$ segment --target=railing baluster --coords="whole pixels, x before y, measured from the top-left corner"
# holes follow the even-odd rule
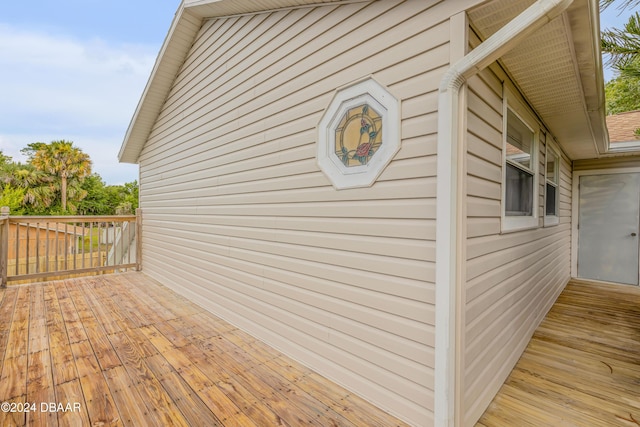
[[[84,221],[82,224],[82,232],[81,243],[82,241],[81,247],[82,253],[81,251],[82,257],[82,261],[81,261],[83,270],[85,267],[85,246],[86,224]]]
[[[97,252],[97,256],[98,266],[102,267],[101,250],[102,232],[101,227],[102,229],[102,225],[99,221],[97,225],[98,229],[97,237],[98,239]]]
[[[49,222],[46,222],[45,225],[46,240],[45,241],[45,272],[49,272],[50,270],[49,250],[50,242],[50,229]]]
[[[16,232],[15,253],[15,274],[19,276],[19,258],[20,238],[20,224],[16,222]]]
[[[63,277],[64,275],[80,273],[123,272],[131,268],[139,269],[139,225],[138,216],[102,216],[84,217],[78,216],[52,217],[13,217],[6,215],[0,217],[0,286],[12,281],[36,278]],[[9,267],[9,262],[15,259],[15,269]],[[84,240],[88,230],[89,238]],[[15,248],[15,256],[11,251]],[[78,260],[78,256],[82,256],[82,260]],[[15,232],[9,227],[15,227]],[[84,259],[88,256],[89,262]],[[15,237],[15,242],[10,242]]]
[[[0,207],[0,287],[4,288],[7,284],[8,272],[8,265],[9,257],[8,250],[9,246],[8,244],[10,228],[9,219],[10,210],[9,207]]]
[[[31,228],[30,224],[26,224],[26,234],[25,238],[26,242],[26,248],[25,267],[25,271],[27,275],[29,274],[30,254],[30,228]]]
[[[127,240],[128,244],[127,259],[127,263],[131,265],[131,244],[132,246],[131,232],[133,225],[132,221],[128,221],[127,224]]]
[[[94,224],[92,221],[89,226],[90,228],[89,242],[90,258],[89,257],[91,267],[94,267],[93,256],[93,238],[94,230],[93,232]]]
[[[59,256],[60,248],[58,235],[59,231],[59,225],[56,221],[55,226],[55,272],[59,271]]]
[[[40,273],[40,224],[38,221],[36,224],[36,248],[35,246],[36,252],[36,256],[35,267],[36,273]]]
[[[73,225],[73,244],[72,248],[73,256],[73,269],[76,270],[77,268],[77,248],[78,244],[77,233],[77,225],[75,222]]]
[[[142,264],[142,232],[143,210],[140,208],[136,208],[136,228],[135,232],[136,246],[136,260],[135,258],[136,266],[136,270],[141,271],[143,267]]]

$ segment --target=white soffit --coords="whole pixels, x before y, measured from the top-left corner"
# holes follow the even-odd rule
[[[599,29],[599,23],[593,22],[590,11],[590,0],[575,0],[568,11],[531,35],[516,48],[503,56],[501,62],[525,96],[558,140],[570,159],[593,158],[606,151],[606,127],[604,123],[604,93],[599,49],[593,45],[599,41],[594,36]],[[483,40],[487,38],[527,7],[534,1],[518,2],[511,0],[495,0],[469,11],[469,19]]]

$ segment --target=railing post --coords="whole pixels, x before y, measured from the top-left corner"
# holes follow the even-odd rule
[[[5,206],[0,208],[0,288],[5,288],[7,284],[8,268],[8,250],[9,228],[9,220],[10,208]]]
[[[137,272],[142,270],[142,213],[143,213],[141,208],[136,208],[136,231],[135,229],[136,237],[136,264],[137,264],[136,268]]]

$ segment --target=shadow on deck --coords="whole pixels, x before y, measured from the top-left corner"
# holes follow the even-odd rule
[[[49,282],[0,289],[0,402],[4,402],[0,412],[0,426],[40,425],[45,426],[71,425],[192,426],[391,426],[404,424],[370,404],[174,293],[141,273],[127,273]]]
[[[525,351],[505,383],[477,425],[490,427],[499,426],[583,426],[587,427],[606,426],[640,426],[640,288],[631,286],[602,284],[573,280],[567,286],[535,333]]]

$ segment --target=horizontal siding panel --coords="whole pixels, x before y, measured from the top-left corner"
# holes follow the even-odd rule
[[[476,136],[470,133],[467,133],[468,147],[468,153],[473,155],[476,157],[501,169],[502,157],[502,153],[501,149],[493,145],[485,143]]]
[[[437,138],[436,134],[430,134],[428,135],[421,135],[409,138],[406,138],[403,134],[403,139],[401,147],[399,151],[394,158],[395,161],[410,158],[423,157],[427,157],[435,155],[437,151]]]
[[[502,151],[502,131],[491,126],[485,121],[472,112],[469,112],[467,116],[468,124],[468,131],[478,137],[478,139],[490,144],[496,148]]]
[[[487,161],[474,155],[471,154],[467,156],[467,173],[472,176],[500,184],[502,180],[502,170],[493,163]]]
[[[494,270],[501,266],[513,261],[517,261],[534,252],[540,251],[552,242],[559,238],[558,233],[564,231],[565,235],[560,238],[567,238],[567,231],[566,227],[560,228],[556,227],[552,229],[538,229],[528,233],[527,238],[519,239],[520,243],[509,247],[507,242],[513,242],[517,239],[495,239],[491,242],[482,246],[485,253],[492,247],[496,249],[492,257],[482,256],[467,260],[467,279],[469,284],[476,283],[471,280],[486,272]],[[472,289],[472,287],[468,287],[468,291]],[[511,233],[504,235],[508,237]]]
[[[170,214],[199,214],[208,215],[212,214],[246,216],[266,215],[273,216],[319,217],[340,218],[345,217],[345,212],[356,211],[361,218],[390,218],[413,219],[435,219],[436,205],[435,199],[394,199],[391,204],[384,200],[339,201],[329,202],[284,203],[262,204],[258,208],[254,205],[249,204],[231,205],[182,207],[175,204],[168,206],[144,207],[145,216],[155,213]],[[146,203],[145,198],[141,195],[141,203]]]
[[[294,10],[287,13],[259,14],[248,17],[235,17],[224,20],[215,20],[205,21],[199,33],[178,77],[175,82],[173,92],[167,99],[167,104],[176,109],[191,97],[199,97],[198,93],[207,87],[187,87],[199,75],[207,75],[214,79],[218,79],[236,63],[252,53],[261,45],[255,42],[266,33],[277,33],[301,20],[305,16],[305,11],[299,10]],[[207,58],[214,54],[220,58],[218,67],[210,67]],[[239,53],[233,48],[236,44],[245,42],[248,47]],[[165,113],[171,114],[171,110]]]
[[[232,256],[250,261],[257,262],[260,257],[253,254],[259,253],[275,255],[289,258],[295,260],[317,261],[330,266],[340,266],[357,270],[370,271],[415,280],[434,280],[434,267],[433,263],[400,258],[390,258],[378,255],[366,254],[355,252],[346,252],[339,249],[330,249],[307,246],[300,246],[247,239],[232,238],[228,237],[220,239],[226,242],[219,249],[227,252],[227,256]],[[204,251],[212,249],[208,242],[213,237],[197,233],[177,232],[148,226],[151,236],[160,236],[168,242],[182,241],[185,246],[200,247]]]
[[[314,260],[310,261],[302,259],[289,259],[275,254],[256,253],[254,259],[249,260],[241,256],[231,257],[227,249],[205,244],[206,250],[199,255],[218,266],[241,271],[253,271],[257,275],[261,274],[266,275],[270,269],[276,269],[323,280],[328,280],[346,286],[353,286],[366,291],[388,294],[433,305],[435,300],[433,283],[429,283],[400,277],[394,277],[391,283],[389,276],[365,270],[359,270],[338,265],[334,265],[329,268],[326,264]],[[145,262],[153,262],[153,255],[156,249],[152,244],[143,248],[145,253],[149,252],[149,257],[145,256]],[[186,250],[190,247],[189,242],[184,239],[174,238],[174,244],[179,246],[181,250]],[[149,236],[152,243],[161,242],[165,235]]]
[[[157,224],[171,224],[175,223],[195,226],[230,227],[250,230],[254,228],[331,233],[360,236],[383,237],[390,237],[401,239],[429,240],[435,234],[435,220],[394,219],[380,218],[338,218],[316,217],[304,218],[298,217],[256,216],[214,215],[207,215],[153,214],[153,221]],[[422,244],[433,244],[433,242],[422,242]]]
[[[484,313],[495,310],[486,310],[487,306],[493,305],[495,301],[499,300],[512,292],[511,286],[519,286],[524,282],[528,281],[533,271],[544,271],[547,264],[555,258],[562,256],[566,257],[568,253],[566,241],[548,238],[529,243],[530,248],[523,249],[520,256],[505,263],[501,261],[491,261],[489,256],[483,258],[488,263],[498,265],[487,272],[481,279],[476,281],[477,286],[468,288],[469,295],[467,299],[467,324],[470,329],[477,319]],[[539,244],[545,244],[544,249],[540,251]],[[502,253],[492,255],[499,258]],[[532,265],[537,265],[534,270]],[[516,252],[513,248],[511,252]]]
[[[467,191],[468,195],[490,199],[497,200],[501,200],[501,186],[500,181],[491,181],[484,179],[471,175],[467,176]]]
[[[195,47],[206,46],[206,53],[198,57],[195,66],[178,76],[178,83],[160,120],[166,126],[178,110],[187,114],[194,104],[211,95],[221,96],[220,88],[228,90],[235,89],[236,84],[231,81],[258,83],[271,77],[277,73],[276,67],[282,70],[288,68],[313,52],[323,48],[333,41],[330,29],[336,30],[333,39],[343,36],[347,23],[340,24],[339,14],[344,14],[345,21],[363,25],[371,16],[372,8],[366,8],[354,17],[353,12],[362,9],[363,4],[351,4],[340,8],[338,13],[330,13],[336,10],[332,7],[323,7],[316,10],[306,9],[297,9],[270,13],[264,25],[247,26],[243,32],[245,36],[245,43],[239,44],[228,43],[225,48],[234,53],[231,58],[216,54],[218,49],[207,38],[196,40]],[[242,17],[243,21],[250,21],[252,16]],[[194,67],[202,72],[193,72]],[[242,46],[242,50],[235,47]],[[346,19],[352,16],[353,20]]]
[[[169,260],[173,258],[182,261],[190,257],[191,272],[207,280],[206,287],[216,288],[221,297],[233,299],[232,295],[265,303],[269,306],[279,307],[313,322],[314,328],[326,327],[344,332],[358,339],[367,340],[372,344],[376,344],[375,339],[381,331],[406,339],[409,346],[414,343],[430,346],[433,341],[432,327],[422,321],[396,315],[390,316],[388,311],[376,310],[358,303],[349,302],[332,295],[323,294],[294,285],[293,286],[237,269],[222,268],[212,273],[207,267],[207,261],[195,257],[198,253],[188,249],[183,253],[177,254],[168,249],[163,248],[153,251],[157,258]],[[318,337],[327,337],[326,331],[322,328],[317,331]],[[402,346],[389,350],[404,353]],[[410,307],[415,304],[407,300],[402,303]],[[422,308],[430,308],[424,304]]]
[[[308,126],[303,125],[296,129],[291,129],[293,133],[277,139],[266,140],[263,134],[253,136],[235,144],[227,144],[217,147],[205,156],[200,157],[200,162],[194,163],[194,159],[176,164],[184,166],[160,171],[155,165],[150,165],[145,172],[140,174],[142,178],[157,180],[164,184],[169,185],[175,182],[179,183],[187,179],[198,180],[231,172],[240,167],[234,164],[238,162],[247,165],[252,164],[246,162],[262,162],[264,166],[273,156],[277,160],[280,150],[289,150],[307,146],[313,142],[315,137],[315,130],[304,129]],[[156,185],[161,185],[160,183],[152,182]]]
[[[298,183],[300,179],[285,178],[295,185],[292,189],[284,189],[277,191],[260,192],[244,186],[244,192],[237,194],[223,187],[218,189],[217,195],[207,196],[181,200],[170,199],[165,201],[153,196],[144,196],[145,207],[153,208],[163,206],[169,207],[178,206],[213,206],[247,204],[255,205],[259,204],[316,202],[323,201],[329,202],[336,201],[378,200],[382,199],[388,200],[418,198],[435,196],[435,178],[417,178],[409,180],[380,182],[373,186],[355,191],[336,191],[331,187],[326,186],[304,188],[308,185]],[[320,181],[319,173],[315,173],[314,177]]]
[[[469,218],[474,217],[484,217],[495,218],[501,216],[501,205],[499,201],[493,200],[470,196],[468,196],[467,201],[467,214]],[[473,234],[477,234],[477,232]]]
[[[484,255],[521,246],[533,240],[537,240],[543,238],[551,233],[558,233],[567,232],[566,227],[561,230],[557,228],[551,232],[545,232],[539,229],[532,236],[531,232],[527,233],[522,232],[518,233],[512,233],[489,235],[476,238],[469,238],[467,242],[467,260],[473,260]],[[478,261],[479,266],[482,263]]]
[[[634,155],[625,156],[611,157],[597,159],[575,160],[573,163],[573,167],[574,171],[581,171],[597,169],[610,169],[632,167],[640,167],[640,156]]]
[[[405,68],[405,63],[400,63],[376,72],[376,77],[383,81],[394,82],[389,85],[389,89],[399,98],[406,102],[422,95],[428,95],[427,101],[423,110],[426,112],[436,111],[438,106],[433,104],[438,100],[433,98],[437,93],[439,83],[448,69],[448,64],[443,64],[442,59],[434,60],[438,58],[447,58],[450,45],[446,44],[422,53],[414,58],[408,60]],[[413,110],[407,109],[403,106],[403,116],[410,117],[417,115]],[[402,79],[398,81],[398,76],[409,76]]]
[[[490,100],[482,99],[480,95],[475,93],[472,86],[468,92],[467,103],[469,111],[471,111],[483,120],[492,128],[499,131],[502,129],[502,99],[497,97],[489,90],[484,92],[490,92],[493,96]]]
[[[483,107],[477,110],[473,107],[480,104],[470,104],[469,108],[475,111],[484,111],[484,114],[502,116],[502,86],[490,69],[486,69],[481,72],[469,78],[468,82],[470,95],[473,95],[473,98],[483,103]],[[492,119],[492,122],[495,128],[500,129],[502,124]],[[485,110],[487,106],[492,110]]]
[[[426,245],[421,240],[413,239],[401,239],[389,237],[379,237],[359,236],[352,234],[338,234],[331,230],[327,230],[321,233],[315,233],[303,231],[292,231],[272,228],[268,229],[253,227],[249,228],[214,225],[208,225],[201,223],[181,223],[174,221],[163,222],[154,220],[153,227],[169,229],[184,236],[193,235],[194,239],[205,239],[210,242],[223,241],[228,245],[232,245],[228,238],[246,239],[276,243],[280,243],[330,249],[337,248],[343,251],[427,261],[435,256],[435,248],[433,244]]]
[[[288,40],[286,30],[299,32],[305,29],[309,31],[320,31],[320,27],[313,24],[316,20],[322,23],[322,17],[305,10],[298,9],[289,12],[285,11],[274,13],[270,21],[271,27],[267,28],[258,25],[251,29],[245,29],[253,35],[254,43],[247,44],[245,49],[237,50],[235,44],[229,43],[223,48],[234,52],[231,58],[219,54],[221,47],[212,45],[209,39],[196,40],[195,46],[207,45],[207,53],[196,56],[193,61],[197,66],[186,69],[178,77],[176,86],[168,98],[167,103],[159,119],[157,130],[159,136],[182,116],[194,113],[197,107],[203,105],[203,100],[211,97],[222,98],[225,94],[220,92],[219,88],[236,89],[236,94],[241,94],[238,90],[245,90],[246,85],[259,79],[257,69],[266,70],[273,67],[278,60],[278,49],[283,49]],[[235,85],[227,85],[233,78],[246,84],[238,89]],[[272,76],[274,71],[265,72],[265,77]],[[322,8],[318,13],[324,14],[327,8]],[[244,22],[252,19],[250,17],[243,17]],[[196,114],[193,118],[200,117]]]
[[[479,217],[481,218],[467,217],[467,237],[472,238],[482,236],[499,234],[501,230],[500,218],[487,218]]]

